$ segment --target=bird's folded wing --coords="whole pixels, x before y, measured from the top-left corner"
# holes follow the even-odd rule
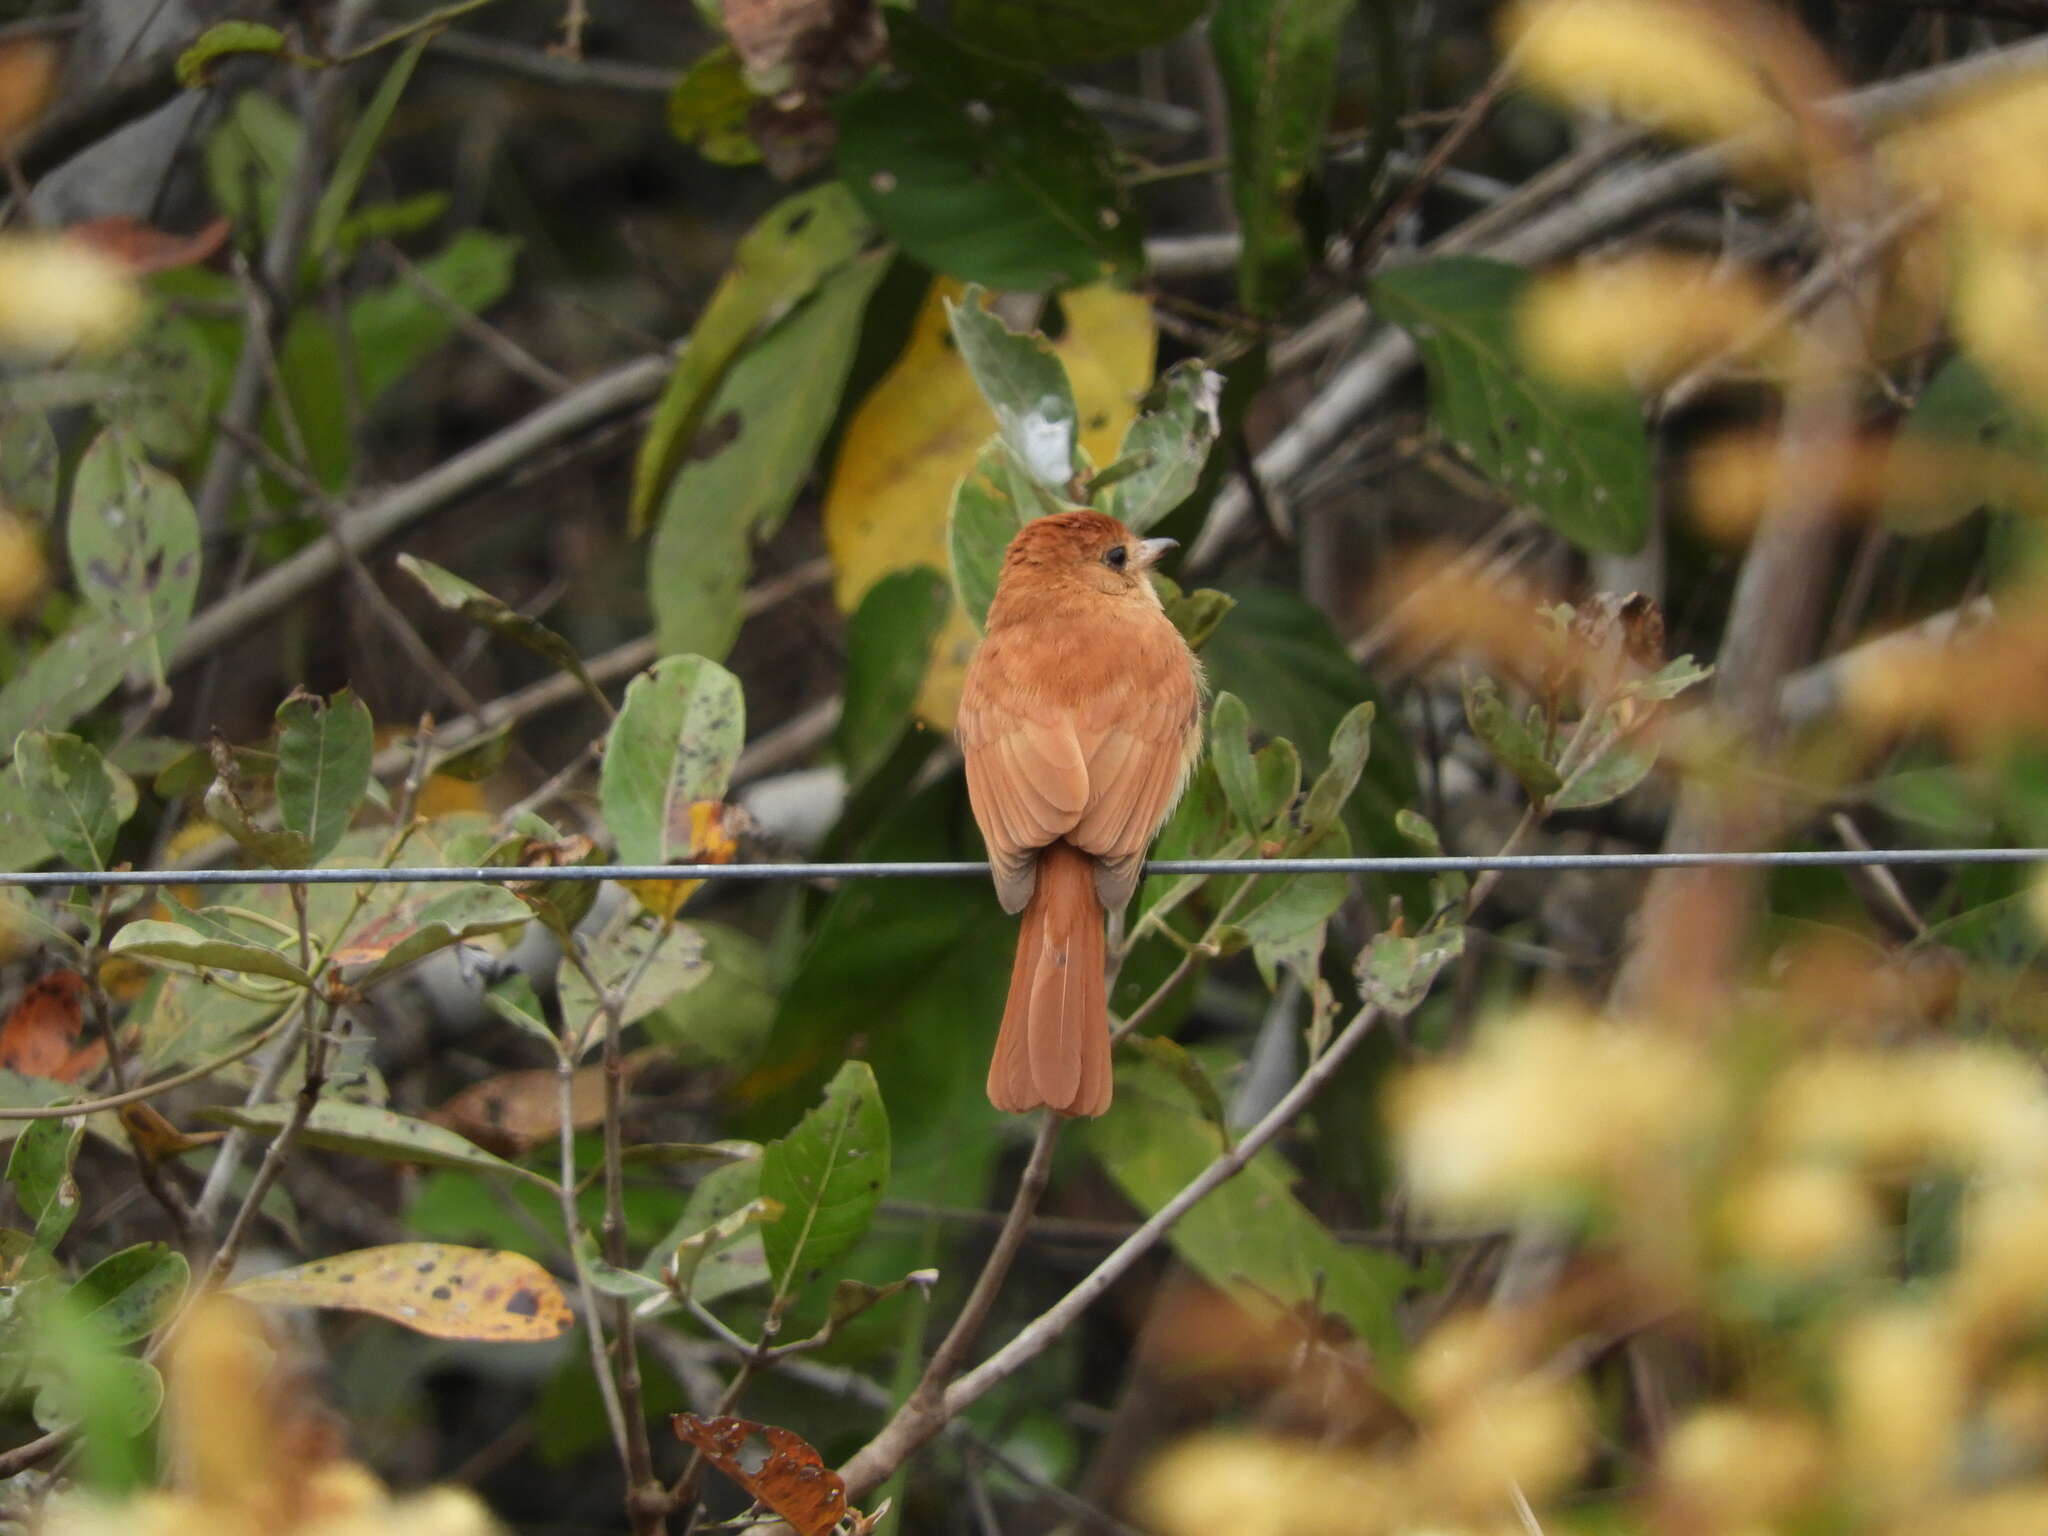
[[[957,724],[966,764],[971,805],[988,847],[999,897],[1007,911],[1019,911],[1030,894],[1037,851],[1071,830],[1089,805],[1089,776],[1070,714],[1062,709],[1026,712],[971,695],[963,699]]]
[[[1179,795],[1189,762],[1190,724],[1196,718],[1196,684],[1185,666],[1156,680],[1132,677],[1126,685],[1101,693],[1081,710],[1075,723],[1080,747],[1085,756],[1089,794],[1086,811],[1068,834],[1068,840],[1101,859],[1097,886],[1106,906],[1115,909],[1128,900],[1146,850]]]

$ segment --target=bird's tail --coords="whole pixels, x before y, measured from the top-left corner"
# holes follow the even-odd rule
[[[1061,840],[1045,848],[1038,861],[1035,885],[1024,912],[1006,1007],[988,1079],[989,1100],[1001,1111],[1022,1113],[1043,1105],[1066,1116],[1098,1116],[1109,1108],[1112,1089],[1105,969],[1104,911],[1095,887],[1092,858]]]

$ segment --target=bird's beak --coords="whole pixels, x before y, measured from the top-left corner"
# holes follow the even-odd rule
[[[1137,546],[1137,565],[1140,570],[1151,569],[1169,551],[1179,548],[1179,541],[1171,538],[1153,538],[1140,541]]]

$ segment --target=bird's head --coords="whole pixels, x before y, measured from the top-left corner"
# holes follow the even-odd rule
[[[1062,588],[1083,587],[1112,596],[1133,597],[1156,604],[1158,600],[1146,573],[1169,551],[1179,546],[1175,539],[1140,539],[1118,519],[1094,510],[1075,510],[1035,518],[1022,528],[1007,548],[1003,570],[1004,585],[1014,577],[1035,584],[1050,581]]]

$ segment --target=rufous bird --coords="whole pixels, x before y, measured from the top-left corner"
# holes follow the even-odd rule
[[[973,812],[986,843],[999,899],[1007,912],[1023,914],[1009,992],[988,1080],[989,1099],[999,1110],[1022,1113],[1045,1105],[1063,1116],[1100,1116],[1112,1094],[1105,958],[1105,913],[1122,911],[1138,882],[1147,849],[1181,795],[1199,752],[1204,685],[1200,664],[1166,613],[1146,573],[1176,541],[1138,538],[1122,522],[1099,511],[1075,510],[1036,518],[1007,547],[981,645],[967,670],[957,723]]]

